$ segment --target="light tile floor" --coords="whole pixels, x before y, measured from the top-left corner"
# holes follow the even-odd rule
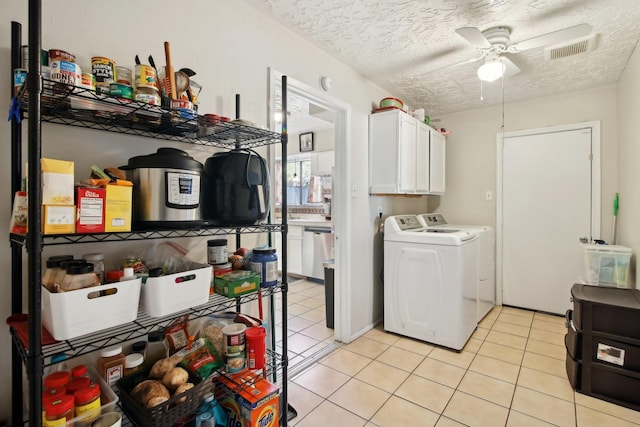
[[[351,343],[341,347],[291,379],[288,390],[289,400],[299,415],[289,422],[290,426],[382,427],[421,426],[453,427],[458,426],[502,426],[513,427],[560,426],[599,427],[640,425],[640,413],[574,392],[565,376],[564,318],[507,307],[495,307],[482,321],[461,353],[385,332],[381,325]],[[291,333],[292,342],[297,343],[310,338],[320,343],[327,341],[323,334],[310,333],[316,323]],[[307,296],[291,306],[310,307],[300,303],[319,297],[312,286],[306,286]],[[290,317],[306,319],[315,307]]]

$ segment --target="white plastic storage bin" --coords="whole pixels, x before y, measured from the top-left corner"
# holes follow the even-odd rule
[[[611,286],[621,288],[628,288],[628,277],[630,261],[632,250],[631,248],[615,245],[584,244],[586,275],[588,284],[593,285],[600,285]]]
[[[143,311],[151,317],[161,317],[208,302],[212,278],[212,266],[205,264],[194,264],[194,269],[185,272],[157,277],[149,277],[142,287],[141,296],[141,303]]]
[[[140,293],[141,279],[124,282],[108,284],[59,293],[52,293],[43,287],[42,292],[42,323],[56,340],[66,340],[133,321],[137,318]]]
[[[117,411],[116,405],[119,399],[119,398],[109,385],[104,380],[98,373],[94,367],[89,366],[87,371],[93,383],[99,384],[101,395],[100,394],[101,405],[100,410],[95,413],[84,414],[76,417],[66,423],[66,427],[91,426],[93,421],[100,415],[105,413]]]

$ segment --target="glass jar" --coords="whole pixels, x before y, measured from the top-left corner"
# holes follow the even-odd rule
[[[207,241],[207,256],[209,264],[220,264],[228,262],[228,255],[227,240],[223,239],[214,239]]]
[[[124,375],[127,376],[135,373],[139,371],[143,368],[144,358],[143,354],[137,353],[133,353],[126,356],[125,361],[125,366]]]
[[[55,281],[60,273],[62,278],[66,272],[61,265],[63,261],[69,261],[73,259],[73,255],[64,255],[60,256],[53,256],[48,259],[46,263],[46,269],[43,275],[42,280],[42,285],[46,288],[51,292],[56,292]]]
[[[169,353],[168,348],[165,342],[165,334],[164,330],[156,330],[148,333],[148,341],[144,356],[145,361],[147,366],[151,367],[158,360],[168,357]]]
[[[104,270],[105,272],[104,259],[104,254],[100,253],[93,253],[89,254],[84,254],[83,259],[90,263],[94,264],[94,271],[98,277],[101,284],[105,284]]]
[[[59,282],[60,290],[65,292],[99,285],[100,283],[98,277],[94,271],[94,264],[86,263],[84,264],[72,264],[67,266],[66,273],[61,283]]]
[[[122,352],[122,346],[119,345],[105,349],[100,352],[100,356],[97,361],[97,365],[99,373],[111,387],[124,375],[125,356]]]

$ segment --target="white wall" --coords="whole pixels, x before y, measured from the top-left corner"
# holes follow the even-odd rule
[[[620,200],[620,209],[618,213],[618,243],[624,246],[632,247],[634,251],[635,267],[635,287],[640,289],[640,283],[638,271],[638,263],[640,247],[640,194],[639,186],[640,180],[640,137],[640,50],[637,45],[618,84],[618,124],[619,128],[618,173]]]
[[[495,200],[485,201],[485,190],[491,190],[495,197],[496,185],[496,135],[501,131],[502,117],[502,106],[496,106],[483,109],[466,111],[442,116],[442,126],[453,132],[447,139],[446,147],[447,193],[438,200],[430,200],[429,208],[433,211],[443,212],[451,223],[485,224],[495,226],[496,219]],[[601,124],[601,174],[602,178],[601,235],[608,242],[611,232],[611,207],[614,194],[617,190],[618,176],[617,164],[618,146],[616,85],[609,85],[588,90],[559,94],[505,105],[505,132],[546,127],[564,124],[600,120]]]
[[[55,2],[43,2],[43,48],[60,48],[76,54],[78,64],[88,70],[91,56],[108,56],[119,64],[133,66],[136,53],[144,60],[151,53],[157,65],[164,65],[163,40],[171,41],[173,63],[176,68],[189,67],[198,73],[194,78],[204,87],[200,97],[200,112],[234,116],[234,95],[241,93],[242,118],[261,124],[267,123],[268,67],[272,67],[304,83],[317,88],[321,76],[331,76],[335,83],[330,94],[352,106],[348,152],[354,160],[346,178],[349,186],[356,185],[357,195],[351,199],[351,208],[346,219],[352,238],[351,264],[353,273],[349,284],[356,308],[350,313],[349,329],[353,331],[366,330],[381,314],[380,286],[373,286],[375,270],[373,266],[376,207],[382,203],[386,213],[392,210],[388,201],[369,200],[367,189],[367,117],[372,105],[382,98],[390,95],[347,67],[241,2],[188,0],[180,3],[158,0],[153,3],[113,0],[108,6],[77,0],[59,0]],[[76,160],[77,179],[81,179],[93,162],[103,166],[124,164],[130,156],[154,152],[159,147],[173,144],[125,135],[43,124],[44,155]],[[0,84],[0,99],[9,100],[11,88],[9,84],[10,52],[10,21],[15,20],[23,24],[23,42],[27,43],[27,3],[23,0],[3,1],[4,18],[0,22],[0,66],[5,77]],[[5,271],[5,283],[0,300],[0,317],[10,316],[9,281],[9,245],[0,245],[0,271]],[[0,171],[1,182],[9,183],[10,127],[6,121],[0,121],[0,134],[5,143],[0,145],[0,157],[4,163]],[[3,369],[0,375],[0,419],[8,419],[10,408],[9,369]],[[0,364],[10,366],[10,340],[7,328],[0,328]],[[7,203],[0,215],[0,239],[8,242],[9,207]],[[111,250],[102,245],[97,249],[108,253],[123,252],[140,244],[116,243]],[[82,245],[58,250],[80,254],[97,248]],[[191,152],[203,161],[211,153],[196,149]],[[11,196],[8,187],[3,196],[8,202]],[[44,256],[53,253],[52,248]]]

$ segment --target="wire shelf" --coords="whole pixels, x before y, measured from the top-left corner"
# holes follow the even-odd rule
[[[67,85],[42,78],[41,113],[41,120],[46,122],[126,134],[142,136],[226,149],[239,148],[254,148],[281,142],[281,134],[249,125],[245,122],[237,121],[218,121],[214,123],[209,122],[206,117],[195,114],[186,115],[181,111],[137,101],[100,94],[85,88]],[[24,117],[28,119],[28,104],[27,91],[24,91],[21,101],[22,105],[21,109]]]
[[[115,233],[81,234],[42,235],[42,245],[47,246],[81,243],[145,240],[184,237],[196,237],[220,235],[239,233],[250,233],[279,232],[285,227],[279,224],[263,224],[261,225],[235,227],[225,227],[213,226],[204,228],[188,229],[164,229]],[[25,245],[29,235],[15,234],[11,233],[10,238],[12,242]]]
[[[162,317],[154,318],[140,311],[135,321],[111,328],[99,331],[70,340],[60,341],[50,345],[42,346],[42,357],[45,357],[43,368],[52,364],[48,357],[56,355],[63,354],[70,359],[127,341],[147,336],[149,332],[159,327],[162,328],[167,326],[176,318],[187,313],[192,320],[227,310],[236,310],[237,304],[243,304],[259,299],[258,293],[252,293],[233,299],[217,294],[211,294],[208,303]],[[28,352],[12,328],[11,332],[14,341],[24,361],[29,357]],[[283,286],[279,282],[277,286],[261,289],[262,297],[268,297],[282,291]]]

